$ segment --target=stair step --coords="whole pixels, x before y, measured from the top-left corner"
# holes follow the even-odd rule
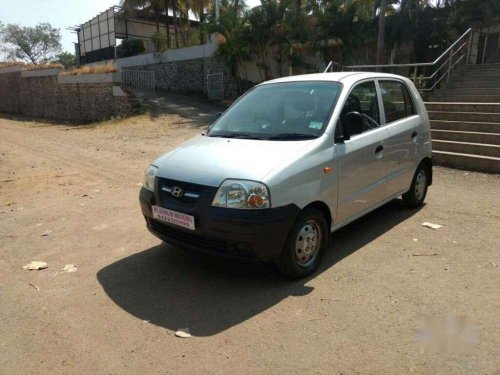
[[[443,84],[441,89],[463,89],[461,90],[470,89],[487,89],[489,88],[500,89],[500,80],[483,81],[478,79],[477,81],[466,82],[462,82],[458,81],[459,82],[452,81]]]
[[[491,157],[462,153],[450,152],[433,150],[432,157],[433,155],[433,164],[446,166],[455,168],[491,173],[500,173],[500,158]]]
[[[440,120],[430,120],[431,129],[440,130],[447,130],[460,131],[471,132],[494,133],[500,133],[500,122],[497,123],[493,122],[456,121]]]
[[[482,68],[484,69],[468,70],[463,70],[455,71],[452,75],[453,77],[454,73],[456,75],[477,76],[491,76],[489,75],[496,76],[500,76],[500,70],[498,69],[492,69]]]
[[[458,142],[475,143],[496,145],[500,145],[500,133],[471,132],[471,131],[444,130],[443,130],[432,129],[431,132],[432,136],[432,140],[456,141]]]
[[[450,80],[454,82],[472,82],[480,80],[483,81],[483,80],[488,81],[498,81],[500,77],[500,73],[495,75],[496,74],[481,75],[469,74],[465,74],[465,72],[457,72],[451,76]]]
[[[440,92],[442,93],[437,93],[431,96],[430,100],[444,102],[468,102],[475,103],[473,102],[480,103],[496,103],[496,102],[500,103],[500,94],[496,95],[457,95],[449,94],[445,92]]]
[[[457,70],[461,71],[465,71],[486,70],[500,70],[500,64],[496,63],[488,63],[484,64],[478,64],[460,65]]]
[[[489,122],[496,123],[500,122],[500,113],[489,113],[467,112],[461,112],[439,111],[429,111],[428,113],[430,120],[446,120],[450,121],[481,122]]]
[[[459,153],[463,153],[500,158],[500,146],[498,145],[464,142],[453,141],[437,140],[432,140],[432,145],[434,150],[439,151],[443,151]]]
[[[498,83],[499,87],[474,87],[469,83],[461,87],[457,88],[449,87],[439,89],[434,92],[434,95],[448,94],[451,95],[486,95],[488,96],[493,95],[500,96],[500,80]]]
[[[428,111],[439,111],[462,112],[471,112],[494,113],[500,113],[500,103],[482,103],[460,102],[436,102],[430,101],[425,103],[426,107]]]

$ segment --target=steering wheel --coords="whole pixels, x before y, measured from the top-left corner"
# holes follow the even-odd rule
[[[381,126],[374,120],[369,116],[361,112],[358,112],[362,115],[363,119],[367,120],[367,125],[369,129],[379,128],[377,127]]]

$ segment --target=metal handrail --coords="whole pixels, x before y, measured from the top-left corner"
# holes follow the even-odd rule
[[[334,61],[330,61],[324,72],[328,72],[335,65],[340,67],[344,72],[344,69],[352,71],[362,69],[400,68],[415,68],[407,75],[412,79],[415,84],[417,80],[425,86],[418,89],[422,91],[432,91],[446,76],[448,81],[451,75],[451,71],[458,63],[466,58],[466,64],[468,64],[470,59],[471,48],[474,38],[472,33],[480,31],[469,28],[437,58],[433,62],[419,63],[397,64],[365,65],[361,65],[345,66]],[[436,67],[431,75],[417,77],[418,72],[418,68]],[[429,88],[425,88],[431,84],[433,85]],[[464,47],[467,47],[466,51],[463,51]],[[433,78],[437,81],[432,82]],[[466,40],[463,40],[467,37],[470,37]],[[458,60],[454,61],[457,56]]]
[[[433,84],[431,88],[425,89],[420,89],[423,91],[432,91],[437,85],[446,75],[446,73],[445,73]],[[455,66],[462,60],[465,55],[462,55],[450,68],[447,72],[452,69],[453,69],[454,65]]]
[[[431,76],[425,77],[419,77],[419,79],[432,79],[441,69],[443,67],[449,62],[450,58],[453,58],[457,52],[458,53],[465,45],[466,47],[467,43],[463,43],[455,52],[454,51],[452,56],[447,58],[435,71]]]
[[[396,64],[392,64],[370,65],[344,66],[344,67],[349,69],[356,68],[378,68],[401,67],[411,67],[428,66],[432,66],[439,62],[442,58],[446,56],[462,39],[471,33],[476,30],[470,28],[462,34],[453,44],[449,47],[436,59],[432,62],[422,63]]]

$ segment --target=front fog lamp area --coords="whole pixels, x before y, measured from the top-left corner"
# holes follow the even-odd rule
[[[143,187],[148,190],[153,191],[154,191],[154,186],[156,174],[158,170],[157,166],[151,165],[150,165],[146,171],[145,174]]]
[[[212,205],[218,207],[222,207],[240,209],[261,209],[270,207],[269,193],[267,187],[260,183],[252,181],[236,180],[226,180],[220,187],[215,197]]]

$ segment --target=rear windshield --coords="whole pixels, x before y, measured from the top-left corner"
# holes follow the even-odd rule
[[[270,84],[259,86],[248,92],[217,120],[208,132],[208,136],[215,137],[261,139],[291,140],[310,139],[318,137],[323,133],[328,123],[335,102],[341,87],[340,83],[332,82],[308,81],[306,82],[293,82]]]

